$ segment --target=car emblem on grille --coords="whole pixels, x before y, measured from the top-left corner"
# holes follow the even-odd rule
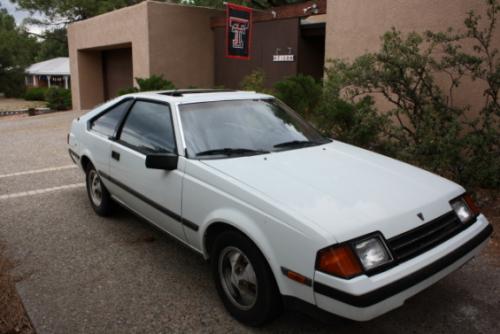
[[[417,216],[423,221],[424,221],[424,217],[422,213],[418,213]]]

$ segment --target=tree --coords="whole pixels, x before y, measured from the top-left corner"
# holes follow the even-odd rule
[[[142,0],[10,0],[21,8],[30,11],[31,13],[40,12],[47,18],[40,20],[30,19],[31,23],[44,24],[48,25],[55,24],[68,24],[77,21],[82,20],[117,9],[135,4],[144,1]]]
[[[37,62],[58,57],[68,57],[67,28],[57,28],[53,30],[47,30],[42,34],[38,36],[40,40],[39,45],[39,50],[36,59]]]
[[[239,4],[251,7],[258,9],[267,9],[267,8],[279,6],[291,4],[303,2],[307,0],[232,0],[231,3]],[[219,8],[223,8],[225,0],[174,0],[175,2],[180,3],[188,3],[197,6],[201,6]]]
[[[32,13],[38,12],[42,14],[44,18],[38,19],[32,18],[26,19],[26,23],[50,27],[44,33],[35,35],[40,41],[39,53],[36,57],[35,61],[41,61],[57,57],[63,57],[68,56],[67,33],[66,26],[70,23],[77,21],[86,19],[100,14],[141,2],[142,0],[41,0],[10,0],[20,8],[28,11]]]
[[[0,8],[0,91],[8,96],[18,96],[24,93],[23,85],[24,83],[24,68],[32,63],[38,47],[36,39],[32,37],[22,28],[17,27],[14,19],[4,8]]]

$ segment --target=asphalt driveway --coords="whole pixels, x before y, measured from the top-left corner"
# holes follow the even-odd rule
[[[332,318],[322,321],[289,311],[267,327],[257,330],[242,326],[227,314],[217,296],[210,276],[209,265],[199,256],[123,209],[119,210],[114,217],[105,219],[94,215],[86,196],[83,173],[72,166],[66,148],[66,136],[71,120],[78,114],[68,112],[32,117],[0,119],[0,241],[6,244],[9,257],[17,263],[16,274],[22,278],[16,285],[29,315],[38,333],[153,333],[176,332],[320,332],[350,333],[360,331],[371,333],[392,333],[396,332],[429,333],[459,332],[468,333],[498,333],[498,319],[500,307],[500,265],[495,252],[488,251],[429,289],[409,300],[405,306],[371,322],[358,323]]]

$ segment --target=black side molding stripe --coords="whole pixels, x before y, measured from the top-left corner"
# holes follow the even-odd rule
[[[80,156],[74,151],[70,149],[68,149],[70,157],[73,161],[75,164],[80,160]]]
[[[454,263],[478,246],[492,234],[493,230],[492,226],[488,225],[478,234],[460,247],[445,256],[415,272],[392,283],[363,295],[353,295],[318,282],[314,282],[314,291],[318,293],[350,305],[358,307],[367,307],[376,304],[413,286],[428,278]]]
[[[194,223],[183,218],[179,215],[164,207],[141,194],[127,186],[121,182],[106,174],[99,170],[99,174],[103,177],[134,196],[156,209],[189,228],[195,231],[198,231],[199,227]]]
[[[182,224],[187,227],[195,231],[198,231],[199,227],[199,226],[192,222],[184,218],[180,218],[182,219]]]

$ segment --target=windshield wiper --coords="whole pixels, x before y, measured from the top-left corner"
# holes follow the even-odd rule
[[[322,144],[320,142],[305,140],[291,140],[293,141],[289,141],[277,144],[272,147],[276,148],[295,147],[304,147],[309,146],[318,145]]]
[[[203,151],[196,154],[196,156],[217,155],[222,155],[231,156],[236,155],[261,154],[270,153],[269,151],[263,150],[258,150],[243,148],[222,148],[220,149],[215,149]]]

